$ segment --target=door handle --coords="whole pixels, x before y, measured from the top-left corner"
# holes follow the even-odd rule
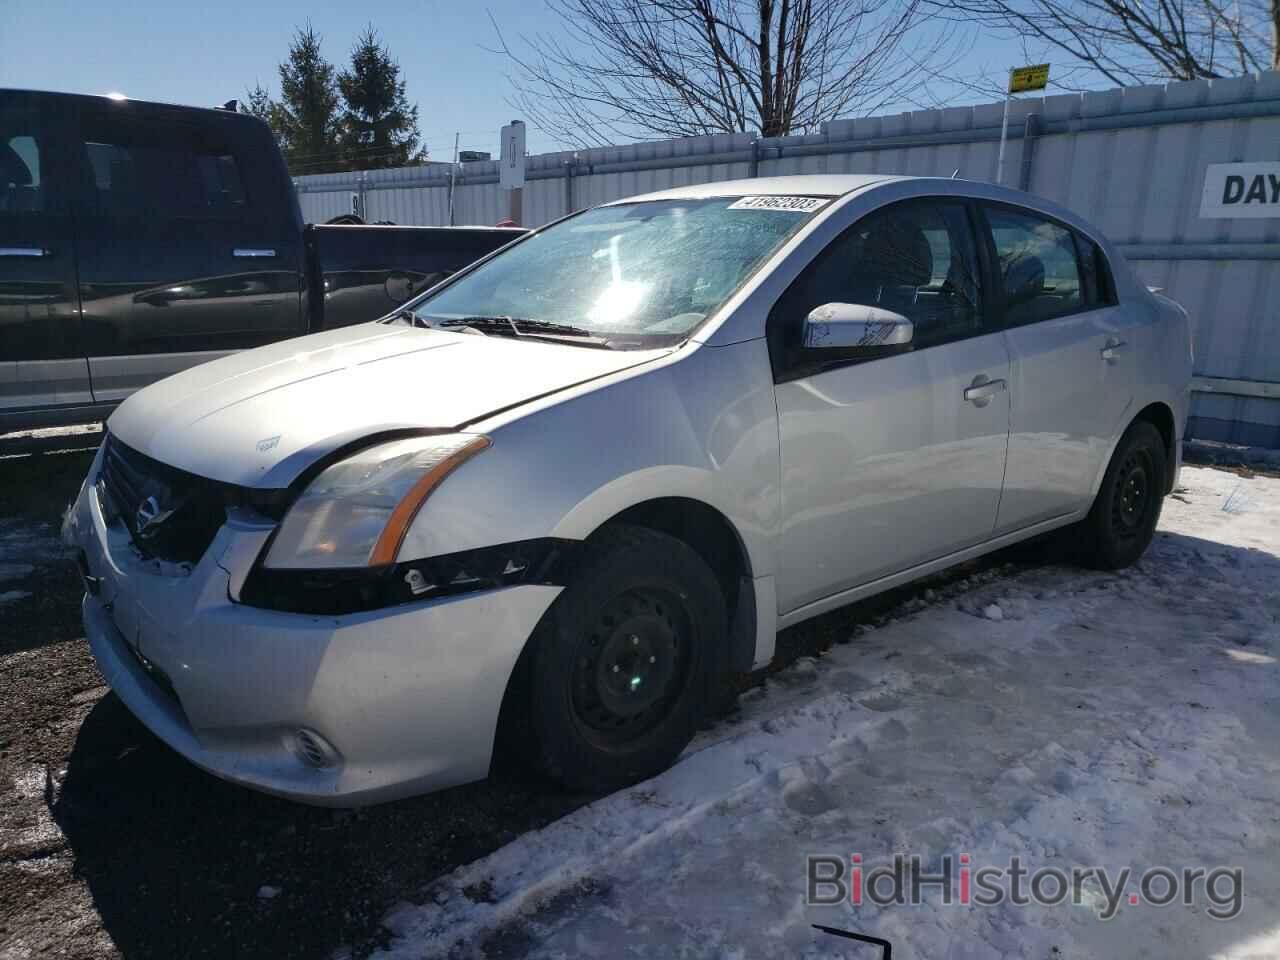
[[[983,407],[990,403],[991,399],[998,394],[1005,391],[1007,387],[1006,381],[1002,379],[992,380],[985,379],[985,375],[980,375],[971,386],[965,389],[963,393],[964,400],[972,403],[978,407]]]
[[[51,255],[52,251],[43,248],[35,247],[0,247],[0,257],[42,257]]]
[[[271,258],[276,256],[276,252],[274,248],[249,248],[234,248],[233,255],[238,258]]]
[[[1109,338],[1100,352],[1103,359],[1107,361],[1112,361],[1117,359],[1121,351],[1127,348],[1127,342],[1114,338]]]

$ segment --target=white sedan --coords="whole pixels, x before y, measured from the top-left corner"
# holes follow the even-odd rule
[[[1146,548],[1177,471],[1192,368],[1186,312],[1145,288],[1099,231],[1054,204],[992,185],[931,178],[815,175],[688,186],[595,207],[541,229],[442,283],[385,320],[273,345],[197,367],[136,393],[119,408],[65,528],[82,561],[86,633],[107,680],[132,711],[168,744],[214,775],[307,803],[369,803],[485,777],[498,736],[511,738],[538,769],[572,789],[604,790],[652,775],[675,760],[707,712],[725,704],[732,675],[769,663],[779,628],[1017,541],[1071,525],[1083,560],[1110,569],[1134,562]]]

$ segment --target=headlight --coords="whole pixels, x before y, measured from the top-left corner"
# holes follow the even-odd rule
[[[455,434],[413,438],[369,447],[322,471],[291,506],[275,537],[264,564],[268,568],[350,568],[392,564],[412,520],[433,489],[453,470],[491,444],[488,438],[476,435]]]

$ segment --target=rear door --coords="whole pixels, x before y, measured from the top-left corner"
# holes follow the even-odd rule
[[[67,138],[68,116],[58,99],[26,97],[21,94],[0,96],[0,414],[22,409],[78,406],[91,402],[87,364],[80,340],[73,227],[70,211]]]
[[[1093,243],[1070,227],[1027,208],[1000,204],[983,204],[1010,356],[1011,427],[1005,480],[996,533],[1004,533],[1075,512],[1089,505],[1094,480],[1132,402],[1133,357],[1131,339],[1103,258]]]
[[[88,108],[81,116],[78,148],[81,171],[79,249],[80,293],[93,393],[97,400],[117,400],[152,381],[234,350],[252,347],[305,332],[300,301],[300,230],[290,210],[288,182],[275,175],[276,155],[270,140],[255,142],[256,127],[244,118],[207,111],[170,111],[108,103],[101,109]]]
[[[1009,425],[1008,352],[984,295],[970,207],[961,199],[931,198],[894,203],[861,218],[823,251],[779,300],[768,320],[779,424],[783,516],[777,579],[780,612],[785,612],[980,543],[992,536],[1000,495]],[[830,301],[876,306],[905,315],[915,326],[911,352],[862,362],[813,366],[796,346],[803,319],[811,309]]]

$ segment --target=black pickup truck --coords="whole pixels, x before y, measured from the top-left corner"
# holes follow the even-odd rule
[[[223,354],[302,334],[379,318],[416,293],[525,232],[500,228],[304,225],[286,166],[266,124],[232,110],[195,108],[88,96],[0,89],[0,432],[99,419],[131,392],[155,380]]]

